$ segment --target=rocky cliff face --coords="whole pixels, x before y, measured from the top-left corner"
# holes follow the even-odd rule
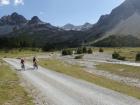
[[[4,17],[0,18],[0,35],[3,35],[8,34],[15,31],[16,29],[16,31],[20,30],[18,31],[22,30],[27,31],[25,30],[29,31],[28,30],[34,31],[33,30],[37,31],[40,30],[51,30],[49,29],[53,30],[54,28],[54,31],[58,29],[57,27],[50,25],[52,24],[46,23],[42,21],[36,16],[32,17],[31,20],[27,20],[24,16],[20,15],[17,13],[11,13],[13,14],[6,16],[2,16]]]
[[[140,28],[138,25],[137,26],[137,21],[139,24],[139,17],[138,19],[140,12],[140,0],[126,0],[126,1],[121,4],[121,5],[114,9],[113,9],[111,13],[106,15],[101,16],[99,20],[92,28],[93,29],[87,30],[89,31],[89,35],[88,38],[92,40],[95,36],[97,39],[100,38],[105,37],[109,34],[107,33],[114,35],[118,34],[120,30],[118,28],[121,26],[126,26],[126,22],[128,23],[132,23],[133,24],[127,24],[127,26],[129,26],[133,28],[130,30],[133,31],[139,31]],[[123,34],[122,33],[128,35],[130,31],[129,32],[129,28],[124,29],[126,27],[122,28],[126,31],[123,32],[119,34]],[[135,28],[138,26],[139,28],[137,28],[139,30],[135,30]],[[112,31],[114,30],[119,30],[117,31]],[[131,26],[132,25],[133,25],[133,27]],[[137,36],[139,35],[134,35]],[[137,13],[137,17],[136,15]],[[128,33],[127,31],[128,29]]]
[[[25,24],[27,22],[26,18],[21,15],[17,14],[18,13],[14,13],[12,14],[7,16],[3,16],[0,20],[0,24],[1,26],[4,25],[16,25]]]
[[[32,17],[32,19],[27,23],[30,24],[43,24],[43,22],[36,16]]]

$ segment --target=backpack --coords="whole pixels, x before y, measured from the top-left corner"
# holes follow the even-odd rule
[[[36,58],[33,58],[33,62],[37,61],[36,60]]]
[[[22,58],[21,61],[22,65],[24,62],[24,60]]]

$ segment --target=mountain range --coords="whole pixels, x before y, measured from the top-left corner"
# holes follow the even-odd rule
[[[32,45],[32,44],[37,47],[41,47],[47,44],[48,45],[54,45],[57,47],[66,47],[79,46],[85,36],[85,32],[75,31],[73,30],[67,31],[60,28],[52,25],[49,23],[44,22],[37,17],[38,16],[34,16],[30,19],[32,20],[27,20],[24,16],[20,15],[17,13],[13,13],[10,15],[1,17],[0,20],[0,48],[7,47],[7,43],[9,43],[9,45],[11,48],[13,44],[15,48],[16,47],[19,47],[24,44],[24,47],[28,47],[27,45],[33,46]],[[74,43],[75,42],[77,43]]]
[[[62,27],[61,28],[68,31],[70,30],[81,31],[85,31],[91,28],[92,28],[93,25],[89,23],[86,23],[82,25],[76,26],[72,24],[68,23],[70,24],[67,24]]]
[[[104,46],[108,47],[113,46],[113,47],[120,46],[140,46],[140,0],[126,0],[120,5],[112,10],[110,14],[102,15],[97,23],[93,24],[87,23],[83,25],[79,26],[75,26],[71,24],[66,24],[66,25],[62,27],[58,27],[54,26],[49,23],[44,22],[41,20],[36,16],[32,17],[31,20],[27,20],[24,16],[17,14],[19,13],[14,13],[10,15],[1,17],[0,20],[0,40],[2,40],[2,38],[12,38],[17,39],[21,41],[24,40],[25,43],[27,40],[32,42],[39,47],[41,47],[47,44],[48,45],[55,45],[55,47],[74,47],[82,45],[83,43],[88,45],[99,46]],[[2,47],[6,44],[1,44]]]

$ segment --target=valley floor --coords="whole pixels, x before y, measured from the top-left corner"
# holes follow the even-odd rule
[[[58,57],[58,59],[72,65],[78,65],[82,67],[86,71],[90,73],[91,73],[108,78],[119,82],[124,83],[131,86],[135,86],[140,88],[140,63],[131,62],[127,61],[121,61],[113,59],[112,58],[110,54],[100,53],[92,53],[94,54],[90,54],[84,55],[84,58],[78,60],[74,59],[74,56],[62,56]],[[110,70],[111,67],[114,70]]]
[[[27,89],[30,94],[34,99],[35,105],[139,105],[140,103],[139,98],[140,100],[140,63],[134,61],[136,52],[139,51],[139,48],[124,48],[124,50],[117,48],[116,49],[110,48],[106,48],[104,53],[99,53],[97,48],[94,48],[94,54],[84,54],[83,59],[74,59],[76,55],[68,56],[61,56],[60,52],[46,53],[42,52],[30,51],[20,51],[14,50],[10,53],[0,52],[1,53],[0,57],[12,57],[17,58],[24,57],[26,61],[26,71],[21,71],[17,72],[21,80],[22,86]],[[125,55],[128,61],[121,61],[112,59],[111,54],[115,51],[113,50],[120,51],[120,55]],[[20,64],[18,59],[13,59],[3,58],[9,64],[15,69],[20,71]],[[32,69],[32,64],[28,61],[31,61],[33,55],[38,57],[38,63],[43,67],[39,67],[39,70],[36,71]],[[8,65],[3,69],[9,70]],[[31,100],[24,100],[28,103]],[[32,105],[32,101],[31,103],[28,105]],[[19,103],[13,105],[19,105]],[[0,64],[0,66],[4,64]],[[20,104],[20,105],[24,105],[24,104]]]
[[[126,95],[121,94],[117,92],[104,88],[101,87],[87,82],[64,75],[60,73],[55,72],[45,68],[39,67],[39,70],[33,71],[35,70],[31,70],[32,66],[30,63],[26,63],[26,71],[21,71],[21,74],[24,79],[29,82],[32,86],[33,87],[38,90],[38,92],[37,96],[43,96],[39,98],[41,103],[41,99],[42,100],[42,104],[37,103],[37,104],[42,105],[139,105],[140,103],[140,101],[136,99]],[[20,67],[19,60],[15,59],[4,59],[4,60],[18,70],[20,69]]]

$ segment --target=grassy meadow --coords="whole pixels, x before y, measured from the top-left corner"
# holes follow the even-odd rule
[[[6,64],[1,59],[0,62],[0,105],[34,105],[32,99],[20,84],[19,79],[15,71],[10,69],[8,65]]]
[[[115,81],[108,79],[104,77],[99,76],[89,73],[84,70],[80,66],[74,65],[70,65],[60,61],[56,60],[52,59],[54,60],[49,60],[41,59],[40,61],[39,59],[39,64],[42,66],[54,71],[68,75],[73,77],[76,78],[88,81],[89,82],[96,84],[103,87],[108,88],[121,93],[126,94],[130,96],[136,97],[136,98],[140,99],[140,88],[129,86]]]
[[[52,60],[41,59],[40,61],[39,59],[39,64],[42,66],[55,71],[61,73],[80,79],[85,80],[92,83],[96,84],[100,86],[114,90],[137,98],[140,99],[140,88],[129,86],[112,80],[99,76],[89,73],[84,70],[80,67],[76,65],[70,65],[60,61],[54,59]],[[24,89],[24,88],[20,86],[19,78],[18,77],[15,71],[11,70],[7,64],[5,64],[1,59],[0,62],[0,105],[6,104],[13,105],[33,105],[32,100],[32,98],[28,96],[28,95]],[[105,64],[96,65],[99,70],[107,70],[112,73],[118,74],[124,76],[135,77],[140,78],[139,74],[140,76],[139,68],[135,67],[121,65]],[[20,49],[4,50],[0,50],[0,59],[6,57],[14,58],[36,56],[43,54],[46,54],[46,52],[43,52],[39,49],[25,48],[27,49]],[[126,57],[126,60],[135,61],[135,57],[138,51],[139,52],[140,52],[140,48],[104,48],[103,47],[104,51],[103,53],[107,53],[111,54],[115,51],[119,52],[120,54],[121,55]],[[99,51],[99,48],[93,48],[94,53]],[[56,53],[60,53],[59,51]]]
[[[9,50],[5,49],[7,50],[3,49],[0,49],[0,58],[2,58],[7,57],[8,59],[8,57],[11,58],[23,57],[27,57],[40,54],[43,53],[40,49],[24,48],[26,49],[13,49]]]
[[[97,65],[96,66],[98,70],[102,70],[110,72],[114,74],[120,75],[126,77],[136,78],[140,79],[140,67],[131,66],[118,64],[113,64],[105,63],[101,63]]]
[[[139,52],[140,52],[140,47],[123,47],[119,48],[115,47],[116,48],[103,48],[105,53],[107,53],[112,54],[114,51],[119,52],[120,55],[126,57],[126,60],[131,61],[135,61],[136,54]],[[98,52],[99,50],[99,48],[93,48],[94,53],[95,52]]]

